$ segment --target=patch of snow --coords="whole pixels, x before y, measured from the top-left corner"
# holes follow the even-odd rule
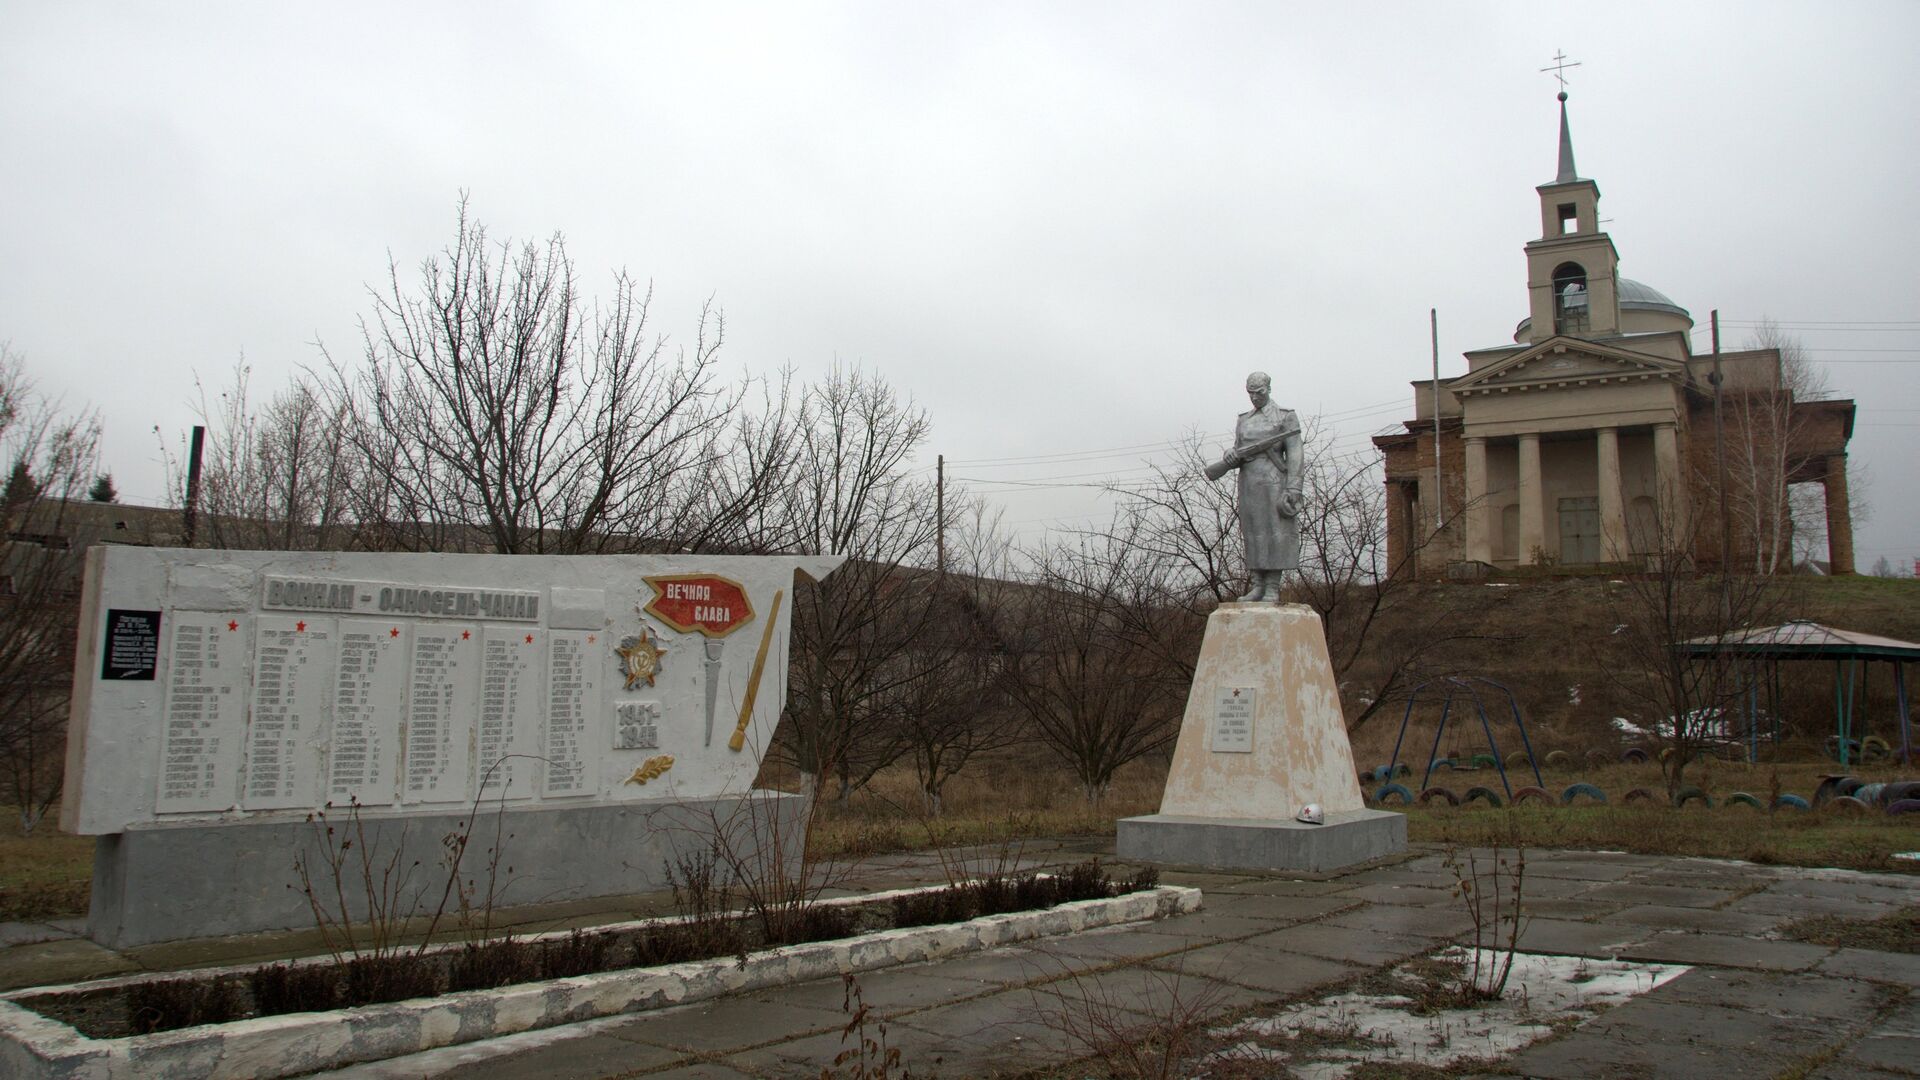
[[[1340,1080],[1364,1062],[1394,1063],[1444,1069],[1464,1060],[1503,1057],[1552,1034],[1554,1023],[1570,1017],[1582,1020],[1662,985],[1689,970],[1686,966],[1516,953],[1503,999],[1483,1005],[1419,1015],[1409,1010],[1414,1001],[1404,995],[1351,993],[1293,1006],[1273,1017],[1246,1019],[1217,1033],[1241,1041],[1214,1056],[1224,1060],[1264,1060],[1284,1064],[1288,1075],[1303,1080]],[[1333,1045],[1316,1045],[1297,1054],[1260,1044],[1260,1037],[1291,1038],[1305,1034],[1327,1037]],[[1455,947],[1435,955],[1438,961],[1466,962],[1471,955],[1466,947]],[[1481,950],[1481,968],[1496,961],[1495,951]]]

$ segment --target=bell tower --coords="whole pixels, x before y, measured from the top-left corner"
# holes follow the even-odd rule
[[[1609,236],[1598,228],[1599,189],[1593,180],[1580,178],[1575,167],[1566,104],[1569,97],[1563,88],[1558,94],[1560,117],[1558,172],[1554,181],[1536,188],[1540,198],[1542,237],[1526,245],[1531,324],[1529,344],[1557,335],[1592,338],[1618,334],[1620,327],[1616,250]]]

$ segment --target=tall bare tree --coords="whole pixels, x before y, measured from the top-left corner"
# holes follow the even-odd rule
[[[97,465],[99,423],[91,413],[69,414],[34,389],[17,354],[0,344],[0,451],[10,471],[0,508],[4,521],[4,555],[0,559],[0,774],[5,800],[16,809],[23,831],[31,832],[58,801],[62,780],[63,750],[73,663],[82,548],[73,542],[74,525]]]
[[[651,291],[622,271],[604,301],[585,300],[561,235],[540,243],[494,242],[461,201],[454,243],[419,266],[417,285],[405,285],[396,263],[363,325],[364,352],[357,364],[331,358],[330,393],[346,407],[346,435],[364,471],[354,486],[353,516],[387,546],[417,549],[481,546],[502,553],[573,553],[615,550],[685,550],[727,546],[723,528],[766,489],[761,482],[730,485],[734,505],[714,506],[713,466],[724,460],[739,468],[733,410],[743,392],[721,387],[717,367],[725,320],[711,305],[701,310],[691,347],[673,347],[649,327]]]
[[[1731,437],[1725,440],[1728,459],[1728,511],[1751,544],[1751,572],[1774,573],[1788,568],[1795,557],[1795,539],[1823,534],[1824,502],[1804,487],[1796,489],[1791,483],[1796,463],[1794,455],[1806,425],[1794,408],[1795,404],[1828,396],[1828,382],[1797,339],[1770,320],[1762,320],[1750,340],[1750,348],[1777,351],[1778,366],[1750,364],[1747,378],[1729,378],[1721,391]]]

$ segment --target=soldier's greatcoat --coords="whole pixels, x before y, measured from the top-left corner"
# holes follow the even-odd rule
[[[1280,494],[1292,490],[1298,498],[1304,478],[1301,472],[1302,437],[1300,424],[1295,413],[1269,402],[1265,407],[1240,414],[1235,428],[1235,454],[1243,454],[1255,445],[1283,434],[1287,436],[1276,449],[1246,457],[1238,470],[1238,512],[1244,541],[1246,564],[1250,570],[1278,571],[1298,569],[1300,542],[1297,520],[1280,514]]]

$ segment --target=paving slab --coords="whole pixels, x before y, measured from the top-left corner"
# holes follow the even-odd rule
[[[1453,873],[1442,865],[1431,865],[1416,869],[1409,863],[1351,874],[1344,879],[1357,885],[1413,885],[1438,888],[1449,887],[1454,883]]]
[[[1278,879],[1258,879],[1221,886],[1207,891],[1210,897],[1216,892],[1241,894],[1292,897],[1318,897],[1342,892],[1353,887],[1351,882],[1337,878],[1282,878]]]
[[[1720,889],[1665,885],[1645,885],[1634,882],[1621,882],[1597,886],[1581,895],[1586,899],[1621,902],[1628,905],[1653,905],[1673,907],[1716,907],[1736,899],[1736,892]]]
[[[841,1028],[847,1019],[814,1009],[742,997],[726,997],[688,1005],[645,1013],[602,1030],[609,1036],[671,1050],[708,1054],[722,1054],[779,1040],[789,1039]]]
[[[1554,860],[1541,858],[1538,854],[1529,853],[1528,866],[1528,878],[1534,877],[1598,882],[1611,882],[1625,880],[1645,871],[1644,865],[1569,859]]]
[[[75,939],[82,933],[47,922],[29,921],[0,922],[0,949],[51,941]]]
[[[1815,970],[1840,977],[1865,979],[1911,987],[1920,987],[1920,954],[1886,952],[1849,948],[1840,948],[1817,964]]]
[[[1368,905],[1328,916],[1316,924],[1349,929],[1437,939],[1450,939],[1471,931],[1472,920],[1466,911],[1455,908],[1421,908],[1386,905]]]
[[[379,1075],[391,1077],[430,1075],[448,1080],[589,1080],[667,1066],[686,1060],[685,1055],[671,1050],[639,1044],[604,1033],[555,1041],[539,1047],[444,1067],[432,1066],[433,1072],[406,1072],[404,1060],[385,1063],[390,1068],[379,1070]],[[348,1074],[337,1074],[341,1080],[348,1080]]]
[[[1911,1075],[1920,1069],[1920,1037],[1871,1034],[1848,1046],[1845,1057],[1849,1062],[1875,1069],[1900,1071]]]
[[[1739,898],[1724,906],[1722,910],[1750,914],[1783,916],[1790,919],[1824,916],[1859,919],[1876,919],[1900,910],[1898,905],[1850,898],[1791,894],[1770,889],[1763,892]]]
[[[1623,959],[1784,971],[1807,971],[1834,951],[1827,947],[1787,941],[1765,941],[1736,936],[1668,931],[1659,931],[1619,953]]]
[[[1422,907],[1431,907],[1458,903],[1451,888],[1381,884],[1361,886],[1336,894],[1345,898],[1375,903]]]
[[[1315,920],[1343,911],[1356,909],[1364,905],[1364,901],[1338,896],[1278,896],[1274,895],[1208,892],[1205,896],[1202,910],[1243,917],[1266,920],[1270,923],[1290,924]]]
[[[989,997],[914,1013],[890,1023],[890,1030],[907,1029],[940,1037],[936,1046],[945,1057],[961,1056],[972,1046],[985,1060],[1001,1062],[1003,1067],[1025,1061],[1030,1068],[1036,1057],[1056,1057],[1081,1050],[1082,1044],[1071,1035],[1072,1025],[1084,1019],[1072,1011],[1052,1008],[1045,999],[1026,989],[1013,989]]]
[[[1311,923],[1284,929],[1249,939],[1249,944],[1349,963],[1371,966],[1394,963],[1434,949],[1436,942],[1427,938]]]
[[[1078,1010],[1089,1017],[1113,1010],[1122,1010],[1137,1017],[1140,1022],[1168,1022],[1188,1018],[1217,1015],[1228,1010],[1271,1000],[1274,995],[1236,982],[1213,979],[1204,974],[1204,965],[1186,964],[1179,957],[1163,960],[1153,967],[1129,967],[1058,980],[1030,989],[1036,1000],[1046,1007]]]
[[[652,1072],[644,1074],[651,1080],[754,1080],[752,1074],[716,1062],[697,1062],[659,1072]]]
[[[1615,958],[1631,945],[1649,935],[1645,928],[1615,926],[1541,918],[1535,918],[1524,923],[1517,945],[1522,952],[1605,958]]]
[[[1276,925],[1275,921],[1247,916],[1243,914],[1202,909],[1198,912],[1157,920],[1139,926],[1142,933],[1161,935],[1199,944],[1217,940],[1242,938],[1273,930]]]
[[[1261,991],[1270,999],[1286,998],[1346,981],[1365,972],[1367,968],[1274,948],[1240,942],[1210,946],[1152,963],[1157,967],[1168,967],[1178,962],[1182,971],[1194,972],[1214,980],[1230,982]]]
[[[1195,943],[1133,927],[1054,937],[1032,943],[1028,948],[1047,958],[1081,958],[1109,964],[1118,961],[1138,960],[1180,951]]]
[[[724,1060],[726,1064],[757,1076],[819,1078],[841,1053],[856,1049],[859,1036],[833,1032],[788,1042],[774,1044],[730,1055]],[[899,1051],[899,1065],[886,1075],[899,1075],[904,1070],[911,1070],[912,1076],[957,1076],[966,1074],[951,1071],[943,1047],[950,1040],[897,1024],[875,1022],[867,1026],[866,1037],[883,1045],[885,1050]],[[851,1060],[837,1069],[834,1075],[853,1075],[856,1065]]]
[[[1739,1080],[1775,1075],[1811,1054],[1829,1047],[1838,1037],[1821,1027],[1720,1007],[1648,1001],[1647,996],[1617,1007],[1560,1037],[1525,1049],[1501,1064],[1524,1076],[1553,1080]]]
[[[1572,921],[1589,920],[1600,920],[1616,911],[1621,910],[1623,905],[1616,902],[1603,902],[1577,898],[1565,899],[1536,899],[1528,897],[1524,900],[1523,907],[1529,917],[1547,918]]]
[[[57,985],[142,970],[139,965],[90,941],[82,939],[62,939],[17,946],[6,950],[0,959],[0,990],[11,990],[40,985]]]
[[[1614,912],[1597,921],[1613,924],[1626,924],[1663,929],[1758,936],[1783,922],[1781,917],[1699,908],[1652,905],[1635,905]]]
[[[1694,968],[1645,995],[1645,1000],[1735,1008],[1767,1016],[1836,1021],[1853,1021],[1873,1014],[1879,1006],[1879,994],[1874,988],[1857,981],[1811,975],[1701,967]]]
[[[1787,877],[1774,882],[1767,891],[1771,893],[1840,899],[1850,899],[1894,905],[1920,903],[1920,878],[1862,874],[1841,879],[1827,878]]]
[[[1807,1075],[1806,1080],[1912,1080],[1916,1073],[1903,1070],[1898,1072],[1870,1067],[1842,1057]]]
[[[1003,990],[1004,985],[990,980],[961,977],[952,973],[946,966],[936,963],[868,972],[858,975],[857,983],[864,1002],[872,1010],[884,1017]],[[848,1018],[846,982],[840,978],[828,978],[740,995],[742,1000],[763,1002],[816,1010],[843,1022]]]

